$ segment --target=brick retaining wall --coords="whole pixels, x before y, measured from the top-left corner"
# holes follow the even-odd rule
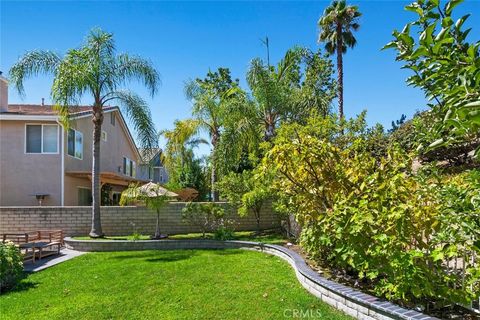
[[[7,233],[23,231],[33,231],[45,229],[63,229],[66,236],[76,236],[87,235],[90,230],[91,222],[91,207],[0,207],[0,233]],[[105,235],[129,235],[135,231],[141,234],[153,234],[155,229],[156,214],[143,207],[130,207],[101,207],[101,215],[102,227]],[[161,233],[174,234],[200,232],[199,228],[182,222],[182,210],[187,203],[181,202],[172,202],[162,208],[160,216]],[[261,212],[261,229],[268,229],[280,227],[280,222],[278,217],[272,210],[268,203]],[[241,217],[233,213],[229,216],[235,220],[235,231],[256,230],[256,221],[253,216]]]

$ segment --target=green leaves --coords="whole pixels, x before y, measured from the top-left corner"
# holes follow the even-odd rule
[[[57,54],[51,51],[38,50],[28,52],[19,59],[12,67],[9,72],[9,80],[17,90],[19,94],[23,96],[25,93],[23,83],[27,78],[41,74],[56,74],[58,65],[61,61],[61,57]]]
[[[445,6],[445,11],[446,15],[451,15],[452,12],[454,8],[463,2],[463,0],[451,0],[450,2],[449,0]]]
[[[440,1],[419,1],[407,7],[408,10],[417,12],[421,15],[417,20],[407,24],[403,32],[393,31],[394,40],[384,47],[397,50],[397,60],[406,62],[403,68],[410,69],[414,74],[407,79],[408,85],[416,86],[424,90],[426,97],[433,102],[434,120],[430,125],[430,141],[424,141],[423,151],[432,152],[439,148],[453,148],[470,144],[480,137],[480,130],[478,126],[478,115],[476,110],[465,110],[467,104],[477,109],[476,103],[480,98],[480,66],[479,53],[480,41],[470,44],[465,40],[470,29],[462,30],[463,25],[470,15],[463,16],[454,23],[452,16],[454,8],[458,6],[462,1],[452,0],[446,3],[442,11],[440,7]],[[418,41],[410,36],[410,26],[414,26],[418,34]]]
[[[427,300],[435,300],[439,305],[468,300],[474,296],[480,286],[480,274],[466,272],[464,284],[460,274],[453,272],[445,266],[466,254],[479,254],[476,244],[479,238],[478,217],[480,173],[477,169],[471,177],[467,174],[456,177],[453,181],[448,177],[438,177],[432,167],[414,174],[412,170],[412,159],[394,146],[388,147],[384,154],[373,153],[368,139],[378,140],[378,136],[364,134],[365,128],[361,119],[352,120],[346,124],[332,118],[312,117],[306,125],[295,124],[283,125],[279,130],[272,147],[261,162],[264,172],[276,167],[276,174],[272,184],[278,207],[284,212],[292,212],[302,227],[301,245],[311,256],[336,269],[343,269],[368,279],[377,294],[388,298],[420,303]],[[429,121],[423,116],[420,121]]]

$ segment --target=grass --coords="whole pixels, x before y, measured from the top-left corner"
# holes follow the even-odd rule
[[[293,309],[308,312],[322,319],[352,319],[325,304],[302,288],[288,264],[277,257],[246,250],[183,250],[179,251],[143,251],[100,253],[89,253],[40,272],[29,275],[17,289],[0,296],[1,319],[185,319],[277,319],[292,318]]]
[[[253,231],[239,231],[234,233],[234,240],[251,241],[266,243],[271,244],[284,244],[288,242],[282,235],[275,232],[263,232],[259,234]],[[213,233],[206,233],[205,238],[202,238],[202,233],[190,233],[188,234],[182,234],[172,235],[167,238],[170,239],[214,239]],[[134,240],[132,235],[128,236],[114,236],[106,237],[102,239],[93,239],[87,236],[78,236],[72,238],[79,240]],[[147,235],[140,235],[139,239],[134,239],[137,240],[149,240],[151,236]]]

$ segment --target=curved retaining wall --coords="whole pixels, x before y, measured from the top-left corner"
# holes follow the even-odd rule
[[[260,251],[280,257],[289,263],[295,271],[297,278],[304,288],[321,300],[355,318],[368,320],[373,319],[381,320],[386,319],[430,320],[437,319],[413,310],[406,309],[392,303],[326,279],[322,277],[308,266],[303,258],[295,252],[282,246],[244,241],[189,240],[147,240],[137,241],[107,240],[76,240],[66,237],[65,242],[67,248],[80,251],[95,251],[99,252],[114,251],[149,250],[210,249],[246,249]]]

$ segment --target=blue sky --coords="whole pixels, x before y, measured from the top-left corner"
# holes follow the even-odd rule
[[[200,2],[126,1],[64,1],[31,2],[2,0],[0,4],[0,45],[0,69],[6,73],[19,56],[31,49],[49,49],[61,53],[80,44],[88,30],[96,26],[114,33],[118,51],[137,54],[151,60],[161,74],[163,83],[158,95],[152,100],[141,86],[132,83],[131,88],[143,96],[149,103],[158,129],[171,128],[174,120],[189,117],[191,104],[184,98],[183,87],[184,81],[197,77],[203,77],[210,68],[229,67],[234,77],[239,78],[245,87],[245,74],[250,60],[256,56],[265,57],[265,49],[259,39],[266,36],[270,38],[271,61],[276,63],[290,46],[299,45],[316,49],[321,46],[316,41],[318,33],[316,22],[329,1],[243,1],[239,2],[221,1]],[[410,117],[417,110],[425,108],[425,100],[420,90],[406,86],[404,81],[409,72],[400,69],[401,64],[394,61],[395,51],[380,51],[381,47],[391,40],[392,29],[400,29],[416,16],[402,9],[410,1],[349,1],[359,6],[362,13],[361,28],[357,34],[358,45],[347,53],[344,59],[345,114],[352,117],[364,109],[368,110],[368,123],[373,124],[379,122],[387,127],[403,113]],[[26,81],[26,97],[22,99],[10,88],[10,103],[40,103],[43,96],[49,102],[51,78],[43,76]],[[480,33],[480,0],[465,0],[457,14],[472,13],[467,25],[474,28],[470,36],[471,40],[479,40]],[[199,153],[205,153],[209,149],[202,149]]]

